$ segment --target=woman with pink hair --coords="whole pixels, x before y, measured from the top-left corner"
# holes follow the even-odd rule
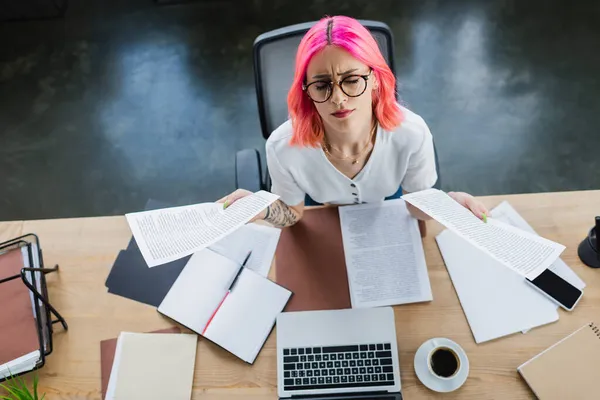
[[[257,217],[280,227],[291,226],[301,219],[306,204],[356,204],[400,197],[402,194],[431,188],[437,180],[434,150],[431,133],[421,117],[398,104],[395,94],[396,86],[395,78],[382,55],[375,40],[368,30],[356,20],[345,16],[324,17],[308,31],[299,45],[296,58],[294,79],[288,95],[288,106],[290,118],[272,133],[266,143],[266,154],[273,192],[281,197]],[[451,191],[450,196],[481,218],[487,209],[470,194]],[[251,193],[240,189],[221,200],[226,206]],[[429,217],[409,205],[409,209],[416,218],[425,219]]]

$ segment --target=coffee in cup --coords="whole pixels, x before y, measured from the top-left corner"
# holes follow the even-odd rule
[[[446,379],[454,377],[460,369],[460,359],[457,353],[449,347],[441,346],[433,349],[429,354],[428,361],[428,365],[431,372],[438,377]]]

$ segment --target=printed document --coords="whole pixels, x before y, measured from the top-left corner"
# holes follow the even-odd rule
[[[433,300],[422,243],[417,221],[409,213],[403,200],[397,199],[383,202],[340,207],[339,212],[352,307],[357,308],[383,306]]]
[[[491,215],[494,220],[499,220],[503,222],[536,235],[538,234],[535,231],[519,213],[505,200],[491,211]],[[568,282],[582,291],[586,285],[579,277],[562,259],[558,258],[555,262],[550,265],[549,269]]]
[[[139,248],[148,266],[153,267],[187,256],[215,243],[245,224],[276,200],[278,196],[265,191],[260,191],[235,202],[224,210],[223,204],[215,203],[206,203],[148,211],[126,214],[126,217]]]
[[[509,268],[531,280],[535,279],[539,274],[552,265],[564,250],[565,246],[540,237],[491,218],[485,223],[464,207],[459,204],[444,192],[436,189],[430,189],[405,195],[403,199],[427,214],[480,249],[484,251]]]

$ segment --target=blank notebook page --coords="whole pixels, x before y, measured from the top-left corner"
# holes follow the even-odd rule
[[[208,249],[204,249],[192,255],[185,267],[160,305],[158,311],[200,334],[203,332],[208,322],[223,299],[230,283],[240,267],[237,263]]]
[[[539,399],[543,400],[558,399],[596,400],[600,398],[600,329],[593,324],[588,324],[519,367],[519,372]]]
[[[115,356],[115,365],[112,370],[106,399],[123,400],[141,399],[154,400],[189,400],[191,397],[196,350],[197,336],[190,334],[142,334],[125,332],[120,335]]]
[[[204,336],[233,353],[248,363],[253,363],[274,325],[277,317],[282,311],[290,297],[291,292],[254,272],[245,268],[240,275],[233,289],[221,306],[205,332]]]

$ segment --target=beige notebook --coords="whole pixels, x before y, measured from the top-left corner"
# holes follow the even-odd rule
[[[194,368],[196,353],[197,336],[190,334],[145,334],[122,332],[118,339],[115,356],[107,390],[106,399],[121,400],[162,400],[166,399],[175,400],[187,400],[191,399]]]
[[[576,399],[580,400],[600,398],[600,328],[591,322],[522,365],[518,367],[518,371],[538,398],[542,400],[553,399]]]

